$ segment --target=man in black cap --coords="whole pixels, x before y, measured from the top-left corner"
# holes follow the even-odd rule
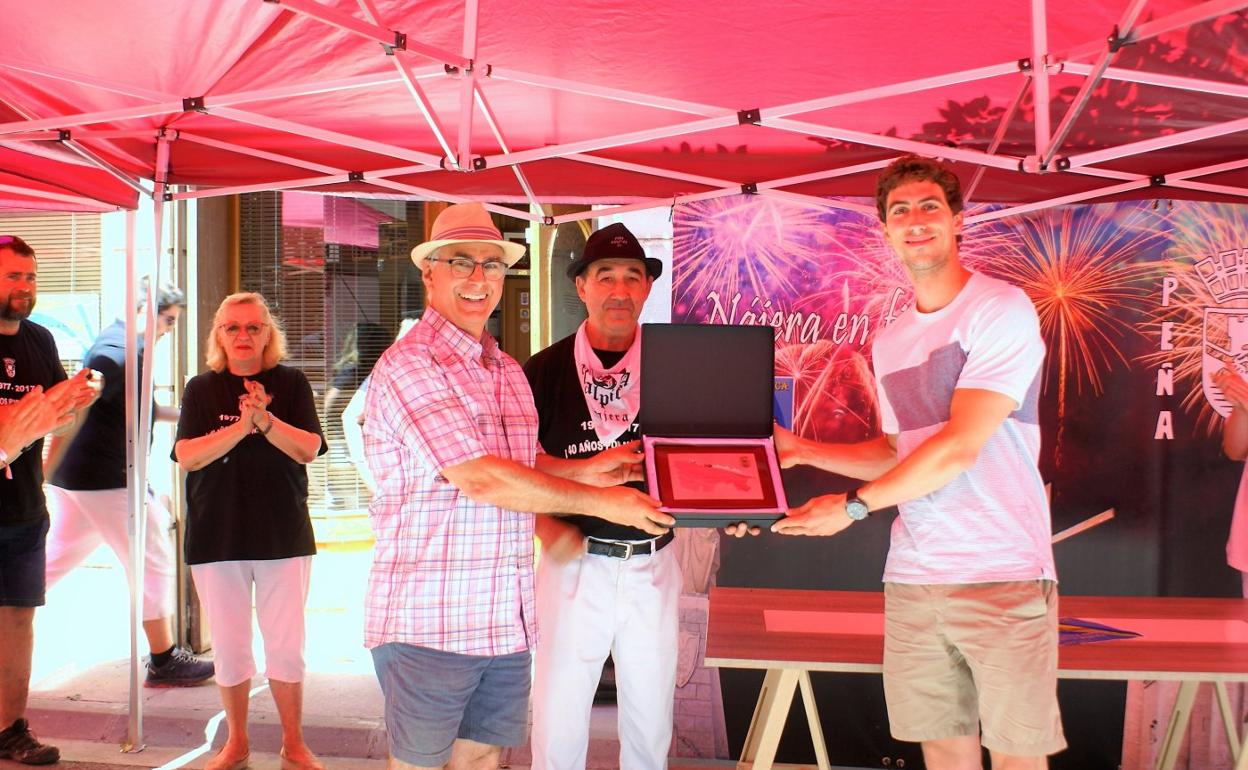
[[[670,532],[656,538],[640,530],[585,516],[537,517],[537,532],[544,545],[537,578],[537,615],[540,632],[533,689],[532,767],[536,770],[585,768],[592,701],[608,653],[615,664],[622,770],[664,769],[671,743],[678,632],[678,604],[682,578]],[[639,438],[640,374],[640,339],[638,317],[663,263],[646,255],[642,246],[623,224],[616,223],[592,233],[580,258],[567,268],[589,315],[575,333],[533,356],[525,366],[539,414],[539,442],[546,454],[537,456],[537,468],[542,469],[543,458],[585,458]]]

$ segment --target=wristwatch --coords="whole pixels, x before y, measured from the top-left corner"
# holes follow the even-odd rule
[[[869,505],[858,496],[859,488],[855,488],[847,493],[847,497],[845,505],[846,512],[850,519],[857,521],[865,520],[870,514]]]

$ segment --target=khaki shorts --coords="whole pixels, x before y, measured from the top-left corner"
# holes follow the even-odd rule
[[[1066,748],[1056,695],[1057,653],[1057,588],[1053,581],[1033,581],[948,585],[886,584],[884,683],[891,733],[895,739],[916,742],[982,734],[981,744],[993,752],[1018,756],[1045,756]]]

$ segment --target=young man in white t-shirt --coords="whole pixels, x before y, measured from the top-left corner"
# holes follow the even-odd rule
[[[776,442],[784,467],[805,464],[868,482],[847,493],[820,496],[795,509],[771,528],[790,535],[833,535],[882,508],[898,505],[885,572],[886,611],[884,680],[891,730],[896,739],[921,742],[928,770],[962,770],[981,767],[980,743],[990,750],[994,770],[1045,768],[1048,755],[1065,748],[1056,695],[1057,642],[1056,577],[1050,541],[1049,508],[1037,465],[1039,452],[1038,396],[1044,347],[1035,310],[1023,290],[965,268],[959,260],[963,201],[957,177],[936,162],[909,156],[890,164],[877,184],[877,206],[887,241],[903,263],[914,290],[915,305],[877,335],[873,356],[884,436],[854,445],[819,444],[777,428]]]

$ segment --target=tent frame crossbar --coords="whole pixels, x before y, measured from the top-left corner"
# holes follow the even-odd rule
[[[378,42],[398,74],[370,74],[311,84],[295,84],[180,100],[165,94],[39,65],[6,61],[6,68],[145,99],[149,103],[122,108],[0,124],[0,136],[15,141],[71,141],[74,151],[135,189],[143,187],[83,142],[150,137],[152,132],[77,128],[169,114],[175,117],[194,111],[416,164],[369,171],[350,170],[190,134],[183,136],[188,141],[321,173],[264,185],[238,185],[173,193],[171,199],[216,196],[260,189],[293,189],[365,182],[387,190],[443,200],[457,199],[443,191],[398,181],[390,177],[446,169],[469,172],[508,165],[532,209],[542,200],[521,168],[524,164],[551,159],[590,164],[712,188],[647,201],[656,206],[700,196],[748,192],[778,192],[779,188],[877,169],[885,160],[780,179],[737,182],[601,157],[599,151],[746,124],[818,138],[969,163],[978,168],[967,192],[974,193],[987,170],[1074,173],[1113,180],[1119,184],[1001,210],[1013,211],[1099,197],[1156,183],[1159,177],[1102,168],[1102,163],[1248,130],[1248,117],[1065,157],[1057,155],[1096,87],[1105,78],[1248,99],[1248,86],[1109,67],[1120,46],[1247,7],[1245,0],[1214,0],[1138,25],[1146,0],[1130,0],[1108,42],[1074,48],[1060,55],[1047,54],[1046,0],[1031,0],[1031,59],[991,65],[775,106],[742,111],[475,63],[480,0],[464,0],[463,55],[418,43],[384,27],[373,0],[356,0],[367,20],[335,11],[313,0],[265,0],[285,10]],[[1019,93],[1004,115],[986,152],[836,127],[787,117],[1021,72],[1023,79]],[[670,125],[516,151],[506,140],[504,127],[482,87],[485,80],[505,81],[645,106],[696,116]],[[433,154],[237,108],[245,102],[277,101],[333,91],[388,86],[401,83],[408,89],[444,155]],[[445,77],[459,78],[459,121],[453,145],[417,80]],[[1035,89],[1035,155],[1024,158],[998,152],[1029,88]],[[1084,77],[1082,87],[1055,130],[1047,122],[1049,75],[1060,71]],[[1199,181],[1170,173],[1164,183],[1219,195],[1243,196],[1242,188]],[[474,157],[472,122],[478,108],[500,152]],[[440,63],[416,69],[399,53],[419,53]],[[42,198],[80,203],[75,197],[44,193]],[[788,191],[786,195],[813,202],[821,199]],[[632,210],[643,206],[644,201],[626,204]],[[1074,61],[1095,54],[1095,62]]]
[[[1131,31],[1148,0],[1132,0],[1108,38],[1105,49],[1100,53],[1054,133],[1050,141],[1043,145],[1037,144],[1037,154],[1040,158],[1040,168],[1047,169],[1052,162],[1090,100],[1094,89],[1100,84],[1104,72],[1121,47],[1131,38]]]

